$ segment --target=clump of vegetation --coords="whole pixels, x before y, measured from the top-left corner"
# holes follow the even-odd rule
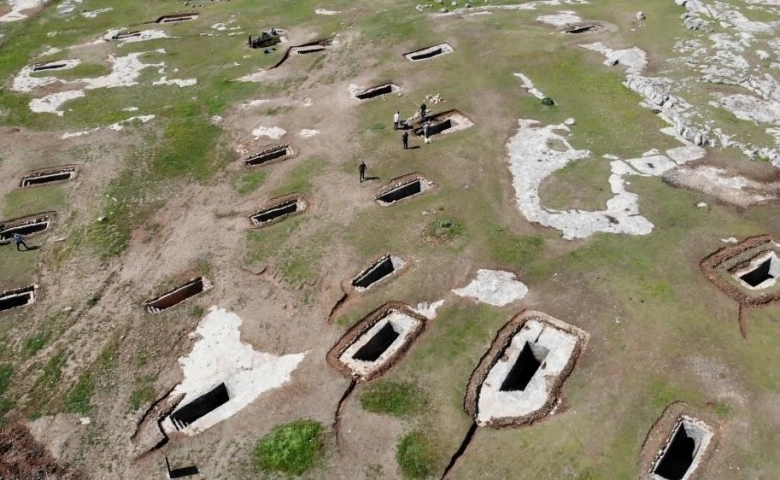
[[[549,97],[544,97],[541,101],[542,105],[549,107],[552,107],[556,105],[553,99]]]
[[[10,380],[13,374],[13,368],[9,365],[0,366],[0,397],[4,394],[10,384]]]
[[[267,178],[267,172],[260,170],[256,171],[245,173],[236,180],[233,185],[237,193],[242,196],[246,195],[256,190]]]
[[[416,431],[406,435],[397,446],[396,454],[396,458],[405,477],[417,479],[427,477],[433,469],[433,464],[435,460],[432,449],[427,439],[422,432]]]
[[[39,332],[28,338],[24,342],[22,348],[22,353],[25,358],[28,358],[34,355],[43,348],[48,341],[50,337],[50,332],[46,331],[42,331],[44,332]]]
[[[437,242],[444,242],[453,240],[461,236],[465,233],[465,223],[459,220],[448,218],[444,218],[436,220],[428,225],[425,230],[425,235],[430,239]]]
[[[91,376],[89,371],[81,376],[75,386],[69,392],[65,400],[63,408],[65,412],[83,414],[89,414],[92,408],[91,402],[91,398],[94,392],[94,384]]]
[[[312,467],[322,454],[323,446],[323,427],[320,423],[313,420],[298,420],[276,427],[260,440],[254,452],[255,465],[261,470],[279,472],[294,475],[300,475]]]
[[[362,408],[373,413],[386,414],[402,418],[407,418],[420,413],[424,410],[427,404],[426,394],[417,386],[408,382],[380,381],[371,385],[362,393],[360,400]]]
[[[190,317],[196,318],[200,318],[203,317],[205,310],[203,306],[199,305],[195,305],[190,308],[189,313]]]

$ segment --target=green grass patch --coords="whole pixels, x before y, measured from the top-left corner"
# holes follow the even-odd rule
[[[407,418],[422,413],[428,403],[425,392],[416,385],[408,382],[381,381],[369,385],[360,397],[360,402],[363,409],[375,413],[391,415],[401,418]]]
[[[287,179],[280,187],[275,190],[274,195],[278,195],[295,192],[306,193],[311,192],[313,188],[312,181],[325,167],[327,163],[325,159],[321,157],[314,157],[304,161],[294,168]]]
[[[0,368],[0,396],[4,395],[7,389],[10,384],[10,381],[14,371],[12,366],[8,365],[2,365]]]
[[[397,446],[396,453],[396,458],[403,474],[407,478],[419,479],[428,477],[432,472],[435,461],[432,448],[429,441],[423,433],[419,431],[415,431],[404,436]]]
[[[466,232],[465,222],[451,218],[436,219],[425,227],[425,235],[432,240],[440,242],[445,242],[453,240],[462,236]]]
[[[86,415],[92,411],[91,398],[94,392],[94,384],[90,373],[86,372],[80,376],[76,384],[68,393],[64,401],[63,410],[69,413],[76,413]]]
[[[247,246],[246,247],[245,262],[250,265],[255,265],[267,261],[276,253],[280,250],[291,235],[299,226],[304,219],[298,218],[292,218],[283,222],[260,229],[255,230],[251,230],[246,233]]]
[[[62,367],[66,359],[66,353],[63,351],[59,351],[51,358],[47,362],[44,366],[40,375],[36,382],[36,386],[39,386],[47,390],[55,388],[59,383],[62,377]]]
[[[310,469],[321,456],[323,451],[323,426],[318,422],[311,420],[297,420],[292,422],[274,427],[267,435],[260,440],[254,452],[254,458],[255,466],[263,471],[279,472],[292,475],[300,475]]]
[[[129,399],[129,409],[132,413],[136,411],[142,406],[150,403],[154,401],[156,392],[153,386],[149,383],[142,383],[141,385],[134,389]]]
[[[608,182],[611,172],[609,160],[598,158],[590,158],[570,163],[543,181],[538,191],[543,207],[559,210],[577,209],[591,211],[606,208],[606,202],[614,196]]]
[[[51,332],[47,331],[43,331],[35,334],[24,341],[22,345],[22,355],[25,359],[33,356],[45,346],[51,336]]]
[[[245,173],[235,179],[233,183],[233,187],[239,196],[244,196],[253,192],[263,184],[267,178],[268,174],[262,170],[258,170],[246,173]]]
[[[322,257],[322,252],[316,249],[307,247],[296,247],[291,249],[286,249],[281,257],[282,258],[280,268],[282,276],[286,282],[292,285],[296,285],[313,281],[319,276],[319,263]]]
[[[4,200],[3,211],[4,218],[12,218],[35,214],[46,211],[55,210],[62,207],[65,203],[66,197],[64,190],[58,186],[41,186],[31,189],[16,189],[7,194]]]
[[[110,74],[112,70],[107,64],[85,63],[81,63],[73,68],[64,70],[56,71],[56,77],[65,80],[71,81],[79,79],[84,79],[98,77]],[[45,73],[41,76],[47,76]]]
[[[185,117],[171,120],[164,130],[162,145],[158,153],[153,158],[151,168],[154,175],[160,178],[169,178],[186,175],[203,182],[210,177],[215,169],[213,151],[221,131],[218,127],[197,118],[189,118]],[[190,111],[184,110],[183,115],[194,114]]]

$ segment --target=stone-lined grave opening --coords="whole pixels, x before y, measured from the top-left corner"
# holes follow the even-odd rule
[[[290,216],[304,212],[308,206],[306,200],[301,197],[294,197],[273,201],[269,205],[249,216],[251,223],[255,226],[266,226],[281,221]]]
[[[489,350],[472,374],[464,400],[464,408],[479,426],[500,427],[516,426],[530,423],[546,416],[558,402],[561,386],[573,369],[587,342],[588,334],[580,329],[540,312],[526,310],[509,321],[498,333]]]
[[[57,70],[66,68],[70,65],[69,62],[63,61],[52,61],[48,62],[43,62],[34,64],[31,71],[36,72],[50,70]]]
[[[32,285],[30,286],[12,290],[8,290],[0,293],[0,311],[3,311],[31,304],[35,302],[36,296],[37,285]]]
[[[112,40],[120,40],[128,38],[139,37],[141,36],[141,31],[131,31],[127,32],[120,32],[116,34],[111,37]]]
[[[500,388],[501,391],[524,391],[531,380],[539,370],[548,354],[549,350],[537,344],[531,344],[526,342],[513,366],[505,378]]]
[[[430,122],[427,133],[429,137],[439,134],[449,134],[469,128],[474,124],[468,117],[458,110],[451,110],[428,116]],[[414,135],[423,135],[424,131],[424,127],[420,126],[413,129]]]
[[[709,280],[725,293],[742,305],[761,305],[780,300],[780,245],[779,241],[768,235],[747,238],[737,244],[723,248],[702,260],[700,264],[702,270]]]
[[[381,85],[369,88],[360,92],[355,95],[356,98],[360,100],[365,100],[370,99],[389,94],[394,93],[400,90],[400,87],[391,83]]]
[[[387,206],[422,193],[431,187],[433,184],[421,176],[405,176],[398,180],[391,182],[389,187],[385,187],[383,191],[378,194],[375,199],[380,205]]]
[[[569,34],[579,34],[593,32],[597,31],[602,27],[597,24],[586,24],[574,26],[564,30],[564,33]]]
[[[443,43],[404,54],[403,56],[408,60],[413,61],[419,61],[426,60],[450,53],[455,50],[447,43]]]
[[[333,39],[326,39],[324,40],[320,40],[306,44],[292,47],[289,52],[290,54],[303,55],[313,53],[321,52],[331,47]]]
[[[146,310],[151,313],[155,314],[172,307],[192,297],[210,289],[213,285],[204,277],[197,277],[153,299],[146,302]]]
[[[360,321],[345,334],[327,354],[327,362],[346,376],[358,382],[370,381],[382,374],[394,365],[411,346],[414,341],[424,328],[425,318],[413,311],[407,305],[397,302],[392,302],[384,305]]]
[[[0,221],[0,243],[9,243],[15,233],[19,234],[26,237],[35,235],[44,232],[49,229],[54,219],[54,212],[45,212],[40,214],[4,221]]]
[[[169,418],[176,430],[181,430],[187,427],[202,417],[228,402],[230,398],[228,391],[225,384],[221,383],[215,388],[200,396],[191,402],[179,408],[170,414]]]
[[[712,438],[712,432],[705,423],[683,415],[677,423],[663,450],[652,469],[655,478],[662,480],[682,480],[688,478],[698,466]]]
[[[20,187],[28,187],[51,183],[67,181],[75,178],[77,171],[76,165],[68,165],[67,166],[63,166],[37,170],[28,172],[23,175],[20,182]]]
[[[183,14],[172,14],[160,16],[155,22],[159,24],[168,23],[174,23],[192,20],[197,19],[200,15],[197,13],[185,13]]]
[[[261,166],[272,162],[285,160],[293,156],[294,150],[287,144],[283,145],[276,145],[265,149],[259,152],[253,154],[245,158],[244,162],[247,167]]]
[[[362,291],[367,289],[379,282],[394,274],[406,264],[401,258],[388,254],[382,257],[355,277],[352,282],[352,286],[358,291]]]

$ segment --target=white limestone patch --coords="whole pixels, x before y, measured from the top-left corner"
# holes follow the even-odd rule
[[[240,330],[242,319],[235,314],[212,305],[208,315],[199,324],[194,334],[200,338],[194,345],[189,355],[178,359],[185,378],[171,393],[169,397],[185,394],[179,405],[179,409],[224,382],[230,398],[228,402],[218,407],[185,428],[179,431],[188,435],[196,434],[232,416],[247,406],[265,392],[278,388],[291,380],[291,375],[305,357],[305,353],[278,356],[254,350],[252,346],[241,341]],[[161,424],[166,433],[176,431],[170,419],[166,418]]]
[[[251,101],[240,104],[239,107],[241,109],[248,109],[252,108],[272,102],[274,100],[268,99],[257,99],[255,100],[251,100]]]
[[[494,306],[501,307],[520,299],[524,298],[528,292],[527,286],[518,280],[513,272],[481,269],[477,271],[477,277],[464,288],[456,289],[452,290],[457,296],[473,298],[480,302],[489,304]]]
[[[109,12],[113,10],[113,8],[109,7],[90,11],[86,11],[81,14],[83,17],[92,19],[103,13],[105,13]]]
[[[678,165],[663,155],[654,155],[652,156],[644,156],[640,158],[626,160],[627,163],[641,174],[648,176],[660,176]]]
[[[73,91],[68,91],[50,94],[38,99],[34,99],[30,101],[29,106],[32,111],[36,113],[52,113],[60,116],[64,116],[64,111],[60,110],[61,106],[67,102],[79,98],[85,97],[85,93],[81,90],[71,90]]]
[[[697,146],[684,146],[675,148],[666,151],[667,156],[678,164],[683,164],[703,158],[706,156],[706,150]]]
[[[441,300],[433,302],[422,302],[416,305],[413,309],[413,311],[431,320],[435,319],[437,315],[437,310],[443,305],[445,300],[441,298]]]
[[[671,171],[664,175],[664,180],[673,185],[698,191],[714,196],[728,203],[742,207],[747,207],[755,204],[780,200],[780,182],[770,183],[759,182],[730,172],[725,169],[709,165],[695,165],[683,166]]]
[[[525,75],[521,73],[514,73],[513,75],[521,80],[522,86],[528,93],[541,100],[547,96],[535,87],[532,81]]]
[[[11,11],[0,17],[0,22],[12,22],[22,20],[28,17],[24,14],[22,12],[36,8],[43,5],[47,0],[6,0],[6,3],[11,7]]]
[[[61,79],[53,76],[39,76],[41,72],[35,72],[35,65],[26,65],[14,78],[10,89],[17,92],[30,92],[35,89],[56,83],[69,83]],[[82,62],[78,59],[67,59],[56,62],[64,65],[56,70],[65,70],[74,68]]]
[[[300,136],[304,138],[309,138],[317,135],[321,132],[319,130],[309,129],[304,129],[299,132]]]
[[[99,39],[92,43],[99,44],[109,42],[116,42],[120,45],[159,39],[167,39],[178,38],[174,37],[168,36],[166,32],[162,30],[156,29],[141,30],[132,36],[123,36],[125,37],[115,39],[114,37],[122,33],[126,33],[124,29],[110,29]]]
[[[440,13],[432,13],[431,16],[439,17],[454,16],[465,14],[476,14],[489,13],[493,10],[518,11],[527,10],[535,10],[539,7],[551,6],[574,5],[585,5],[590,3],[586,0],[537,0],[520,4],[498,5],[490,5],[466,8],[459,8],[448,12]]]
[[[719,104],[725,109],[731,112],[739,119],[761,123],[776,124],[780,124],[780,101],[761,99],[751,95],[738,94],[732,95],[723,95],[719,97]]]
[[[336,15],[342,12],[338,11],[324,9],[315,9],[315,14],[320,15],[325,15],[327,16]]]
[[[537,21],[559,27],[561,27],[576,23],[582,22],[581,17],[574,11],[566,10],[568,11],[561,11],[555,14],[543,15],[536,18]]]
[[[252,135],[256,138],[263,136],[273,139],[278,139],[286,134],[286,130],[276,126],[270,127],[259,126],[252,131]]]
[[[114,131],[119,131],[130,125],[137,123],[145,124],[154,119],[156,115],[141,115],[139,116],[134,116],[104,127],[96,127],[88,130],[76,132],[67,132],[60,137],[63,139],[78,137],[98,132],[106,129]],[[134,111],[129,109],[123,109],[123,111]],[[139,110],[135,107],[130,107],[136,110]]]
[[[159,80],[154,82],[151,84],[155,86],[164,85],[173,85],[181,87],[192,86],[197,84],[197,79],[192,78],[190,79],[172,79],[168,80],[166,76],[164,76]]]
[[[62,51],[62,49],[55,47],[49,46],[48,48],[39,54],[39,56],[43,57],[44,56],[48,56],[53,55]]]
[[[639,74],[647,65],[647,56],[645,52],[637,47],[633,47],[628,49],[614,50],[606,46],[600,42],[595,43],[580,45],[589,50],[596,51],[604,55],[607,59],[604,64],[610,66],[619,64],[628,67],[627,72],[630,74]]]
[[[264,80],[268,77],[268,71],[261,69],[257,71],[238,78],[235,80],[242,82],[260,82]]]
[[[557,130],[570,131],[566,124],[542,126],[536,126],[537,120],[520,119],[518,133],[507,142],[509,161],[509,167],[512,174],[518,208],[529,221],[560,230],[565,239],[587,238],[597,232],[643,235],[649,234],[653,228],[652,223],[638,213],[638,196],[625,190],[623,176],[637,173],[624,162],[617,160],[610,162],[612,173],[609,178],[610,187],[614,195],[606,204],[606,209],[601,211],[589,211],[575,210],[561,211],[542,207],[539,195],[539,189],[542,182],[556,171],[575,161],[587,158],[591,155],[588,150],[576,150],[570,145],[565,137],[555,132]],[[548,148],[548,142],[555,142],[564,147],[564,152]]]

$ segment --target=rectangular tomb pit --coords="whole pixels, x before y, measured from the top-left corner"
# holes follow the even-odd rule
[[[260,227],[266,226],[275,223],[279,222],[291,216],[304,212],[308,206],[308,202],[302,197],[293,196],[285,199],[269,202],[269,205],[249,216],[252,225]]]
[[[587,340],[587,334],[582,330],[540,312],[526,311],[512,319],[499,332],[490,349],[473,373],[470,380],[464,405],[479,426],[499,427],[519,425],[532,422],[548,414],[557,401],[561,386],[573,368]]]
[[[282,161],[292,157],[294,152],[290,145],[284,144],[286,145],[276,145],[265,149],[261,151],[248,156],[244,160],[244,164],[248,167],[253,167],[265,165],[277,161]]]
[[[475,125],[466,115],[455,109],[429,116],[430,122],[428,132],[429,137],[440,134],[446,135],[467,129]],[[424,131],[423,127],[416,127],[413,132],[417,135],[423,135]]]
[[[231,399],[225,383],[220,383],[218,386],[198,397],[184,406],[178,408],[172,412],[164,423],[164,427],[173,427],[176,431],[180,431],[188,427],[226,403]]]
[[[37,285],[32,285],[30,286],[12,290],[8,290],[0,293],[0,312],[16,308],[33,304],[35,302],[36,298]]]
[[[151,313],[155,314],[172,307],[188,299],[212,288],[211,283],[204,277],[197,277],[153,299],[146,302],[146,310]]]
[[[370,266],[358,274],[353,280],[351,284],[358,292],[362,292],[379,283],[388,279],[394,275],[405,266],[405,262],[399,257],[388,254],[381,257]]]
[[[433,183],[420,176],[414,175],[410,175],[391,182],[374,198],[378,203],[383,206],[391,205],[402,200],[413,197],[422,193],[432,187]]]
[[[56,215],[55,212],[44,212],[38,214],[5,221],[0,221],[0,244],[5,244],[10,243],[15,232],[25,237],[33,236],[47,231],[52,225]]]
[[[294,55],[302,55],[320,52],[324,51],[332,46],[333,39],[326,39],[324,40],[320,40],[306,44],[297,46],[294,46],[290,48],[289,54]]]
[[[355,94],[354,98],[360,100],[366,100],[375,98],[394,93],[399,91],[402,89],[400,87],[392,83],[388,83],[363,90]]]
[[[200,15],[197,13],[186,13],[182,14],[173,14],[165,15],[158,17],[155,23],[161,24],[168,23],[174,23],[192,20],[197,19]]]
[[[427,60],[451,53],[455,50],[447,43],[443,43],[404,54],[404,58],[411,61],[420,61]]]
[[[330,351],[327,356],[328,362],[336,369],[359,382],[370,381],[391,368],[411,346],[424,327],[425,319],[405,305],[395,302],[385,305],[362,320],[348,331]]]
[[[767,235],[748,238],[737,244],[723,248],[702,260],[700,264],[702,270],[708,279],[729,296],[743,305],[761,305],[780,300],[780,242],[772,237]]]
[[[20,187],[24,188],[28,187],[48,184],[69,181],[76,177],[78,168],[74,165],[65,165],[61,166],[31,171],[24,174],[20,181]]]
[[[686,480],[691,477],[701,462],[713,435],[711,429],[703,422],[687,416],[682,416],[676,425],[663,450],[652,468],[652,479],[657,480]]]

